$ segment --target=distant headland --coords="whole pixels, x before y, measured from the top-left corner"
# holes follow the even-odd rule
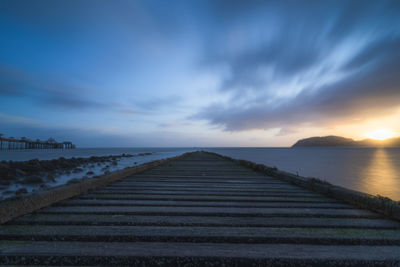
[[[390,138],[383,140],[366,139],[357,141],[353,139],[337,136],[326,136],[322,137],[312,137],[300,140],[295,143],[292,147],[374,147],[378,146],[391,147],[400,147],[400,137]]]

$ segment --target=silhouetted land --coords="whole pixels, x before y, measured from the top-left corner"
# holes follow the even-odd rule
[[[336,146],[344,147],[348,146],[355,147],[374,147],[378,146],[391,147],[400,147],[400,137],[385,139],[387,140],[380,140],[366,139],[357,141],[353,139],[337,136],[325,136],[323,137],[313,137],[299,140],[291,147],[338,147]]]

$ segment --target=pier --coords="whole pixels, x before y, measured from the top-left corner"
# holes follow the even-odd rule
[[[345,202],[287,182],[243,166],[236,162],[206,152],[195,152],[80,195],[18,218],[0,226],[0,265],[19,265],[23,264],[42,265],[62,265],[189,266],[220,266],[299,265],[303,266],[340,265],[371,265],[392,266],[400,264],[400,222],[366,209],[362,209]]]
[[[74,149],[75,145],[70,142],[66,141],[62,142],[56,142],[54,139],[50,138],[50,139],[46,141],[42,141],[38,139],[36,141],[30,140],[24,137],[18,139],[11,137],[8,138],[4,137],[0,134],[0,150],[12,150],[35,149]]]

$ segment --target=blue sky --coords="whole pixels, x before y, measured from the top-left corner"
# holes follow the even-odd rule
[[[384,128],[400,134],[400,83],[400,1],[260,1],[256,0],[152,1],[53,0],[13,1],[0,0],[0,131],[6,136],[69,140],[81,146],[288,146],[300,138],[312,135],[339,134],[359,139],[373,129]]]

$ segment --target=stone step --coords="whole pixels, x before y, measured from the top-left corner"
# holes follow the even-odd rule
[[[130,176],[124,179],[125,180],[140,178],[158,178],[156,179],[178,178],[191,180],[192,179],[204,179],[208,180],[212,179],[229,180],[235,180],[233,179],[242,180],[255,180],[253,181],[263,180],[280,181],[275,178],[262,175],[255,176],[235,175],[218,175],[214,176],[208,175],[209,176],[197,175],[177,175],[171,174],[165,175],[167,174],[154,175],[146,174],[148,173],[144,172],[139,174],[138,175]]]
[[[263,189],[251,189],[229,188],[191,188],[187,189],[172,187],[155,187],[151,186],[147,187],[146,186],[134,187],[136,186],[117,187],[113,185],[102,187],[102,188],[96,191],[103,190],[128,191],[130,190],[147,192],[152,191],[156,192],[157,191],[176,191],[196,193],[197,192],[206,192],[213,193],[217,192],[236,193],[240,192],[245,193],[278,193],[299,194],[310,193],[310,191],[299,189],[269,189],[271,188]]]
[[[281,185],[290,185],[282,181],[278,181],[271,179],[267,178],[261,179],[260,178],[254,179],[242,179],[235,181],[235,179],[217,179],[213,178],[209,179],[197,178],[161,178],[147,177],[141,178],[143,177],[137,178],[132,177],[113,183],[114,184],[159,184],[166,184],[164,185],[173,184],[183,184],[194,185],[198,184],[205,185],[220,185],[227,186],[234,185],[232,186],[248,185],[255,186],[264,185],[268,186]]]
[[[347,204],[337,203],[325,203],[291,202],[282,202],[262,203],[258,202],[254,203],[242,202],[232,202],[192,201],[164,201],[150,200],[146,201],[140,200],[141,201],[129,200],[111,200],[76,199],[72,200],[65,201],[55,206],[162,206],[185,207],[247,207],[245,208],[262,207],[267,208],[272,207],[293,208],[297,207],[306,208],[332,208],[337,209],[344,208],[348,209],[353,207]]]
[[[87,194],[81,196],[80,199],[119,199],[142,200],[170,200],[179,201],[183,200],[192,201],[232,201],[255,202],[279,202],[283,201],[288,202],[290,201],[295,202],[299,201],[304,202],[338,202],[333,199],[321,196],[322,197],[309,197],[287,196],[274,197],[268,196],[236,196],[238,195],[224,196],[219,195],[217,196],[203,195],[199,195],[193,196],[192,194],[184,195],[167,195],[145,194],[137,194],[133,195],[125,194],[117,194],[119,193],[112,194],[98,193],[95,192]]]
[[[281,227],[277,228],[269,227],[209,227],[189,226],[185,227],[181,226],[174,227],[168,226],[95,226],[53,225],[49,226],[45,225],[4,225],[0,227],[0,240],[7,240],[63,241],[108,242],[198,242],[233,243],[281,243],[304,244],[347,244],[370,245],[400,245],[400,231],[396,230],[370,229],[326,228],[287,228]]]
[[[189,180],[184,178],[178,179],[171,179],[173,178],[167,179],[142,179],[140,180],[131,178],[127,178],[122,181],[116,182],[112,184],[123,184],[150,183],[163,183],[168,184],[172,183],[174,184],[178,183],[189,184],[221,184],[226,185],[224,184],[243,185],[268,185],[283,184],[287,185],[288,184],[281,181],[270,180],[266,179],[264,180],[258,179],[258,181],[238,180],[237,181],[233,180],[225,179],[196,179]]]
[[[281,185],[279,184],[259,186],[255,185],[221,185],[199,184],[194,184],[172,183],[162,183],[164,184],[156,183],[132,183],[126,186],[132,186],[139,187],[141,186],[146,187],[153,186],[156,188],[170,187],[183,188],[191,188],[208,189],[206,188],[215,189],[221,188],[230,189],[286,189],[294,189],[299,188],[293,185],[287,185],[283,184]]]
[[[28,214],[8,224],[49,224],[66,225],[70,224],[75,225],[145,225],[149,226],[153,225],[166,226],[226,226],[249,227],[307,227],[330,228],[351,228],[394,229],[400,229],[400,222],[382,219],[375,219],[357,218],[357,220],[345,218],[329,218],[307,217],[299,217],[295,215],[291,217],[238,217],[202,216],[162,216],[156,215],[152,216],[138,215],[108,215],[86,214],[64,214],[60,216],[57,214]]]
[[[329,245],[281,244],[237,244],[215,243],[174,243],[152,242],[135,242],[131,243],[121,242],[87,242],[83,243],[71,242],[58,242],[10,241],[4,243],[0,252],[0,264],[28,265],[88,265],[97,266],[101,265],[138,266],[153,266],[157,265],[172,266],[298,266],[394,266],[400,265],[400,250],[398,246],[349,245],[345,246]]]
[[[259,196],[282,197],[301,197],[299,198],[308,197],[321,197],[321,195],[314,193],[292,193],[270,192],[234,192],[224,191],[218,192],[216,191],[207,193],[203,191],[197,192],[177,191],[178,190],[170,191],[166,190],[162,191],[145,191],[135,190],[113,189],[100,189],[93,193],[96,194],[112,194],[143,195],[147,194],[148,195],[179,195],[202,196],[247,196],[251,197],[252,196],[256,197]]]
[[[148,214],[159,215],[168,215],[172,216],[176,215],[205,216],[244,216],[249,217],[288,216],[292,216],[296,215],[300,217],[310,216],[319,217],[337,217],[360,218],[378,218],[379,216],[375,213],[366,210],[354,209],[337,209],[315,208],[248,208],[216,207],[139,207],[117,206],[91,206],[89,207],[75,206],[69,207],[50,207],[37,212],[49,214],[53,213],[64,214],[81,214],[111,214],[115,215],[119,214],[144,215]]]

